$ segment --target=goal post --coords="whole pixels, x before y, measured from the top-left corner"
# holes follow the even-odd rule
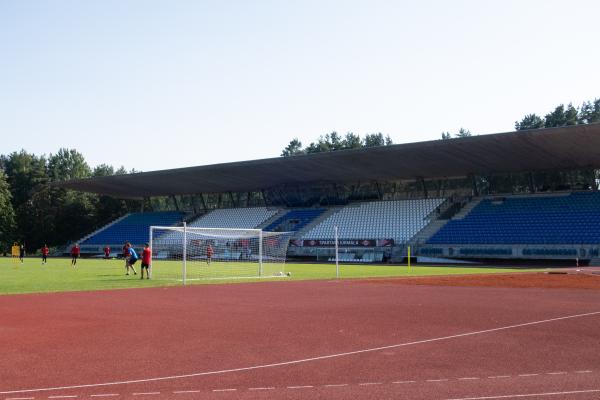
[[[184,284],[190,280],[264,278],[288,276],[285,269],[286,256],[291,232],[268,232],[256,229],[211,228],[185,226],[151,226],[149,235],[153,258],[151,269],[151,278],[158,279],[179,280]]]

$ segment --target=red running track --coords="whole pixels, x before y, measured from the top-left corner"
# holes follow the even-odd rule
[[[0,399],[56,399],[63,398],[112,399],[317,399],[473,399],[528,398],[600,399],[600,292],[589,290],[411,286],[394,284],[368,284],[349,281],[315,281],[307,282],[278,282],[32,295],[0,296]]]

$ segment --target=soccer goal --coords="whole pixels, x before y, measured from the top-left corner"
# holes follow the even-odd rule
[[[263,278],[280,277],[288,276],[285,270],[286,255],[291,232],[266,232],[259,229],[241,229],[190,227],[185,225],[177,227],[150,226],[150,245],[153,257],[151,268],[151,278],[156,279],[180,280],[185,284],[188,280]]]

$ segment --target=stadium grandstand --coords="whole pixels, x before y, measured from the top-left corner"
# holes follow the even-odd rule
[[[176,226],[186,221],[188,226],[210,228],[255,228],[273,232],[292,232],[287,257],[319,261],[332,259],[334,244],[334,228],[338,228],[342,261],[366,263],[403,260],[409,245],[415,255],[424,259],[503,260],[579,260],[583,263],[598,261],[600,244],[600,194],[598,190],[600,161],[600,123],[565,127],[533,130],[340,151],[85,179],[58,183],[60,187],[123,198],[170,198],[171,210],[145,210],[124,216],[80,240],[84,254],[99,253],[103,245],[120,245],[126,239],[139,245],[148,240],[149,225]]]

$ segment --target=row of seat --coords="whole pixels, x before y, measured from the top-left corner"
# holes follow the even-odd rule
[[[445,200],[439,197],[434,199],[407,200],[367,202],[356,205],[347,205],[311,229],[303,235],[305,239],[332,239],[334,235],[334,228],[338,226],[338,237],[346,239],[393,239],[400,242],[408,240],[429,223],[428,217]]]
[[[279,212],[280,209],[263,207],[249,207],[247,208],[241,208],[219,209],[214,210],[191,222],[188,226],[195,227],[220,228],[251,229],[256,228]]]
[[[141,245],[149,240],[149,226],[171,226],[182,221],[184,214],[179,212],[155,212],[153,213],[133,213],[128,215],[119,221],[110,225],[99,231],[81,243],[81,245],[113,245],[123,243],[127,241],[137,245]]]
[[[558,196],[509,197],[502,199],[484,199],[463,218],[450,221],[428,240],[429,244],[534,244],[600,244],[600,192],[585,192]]]

